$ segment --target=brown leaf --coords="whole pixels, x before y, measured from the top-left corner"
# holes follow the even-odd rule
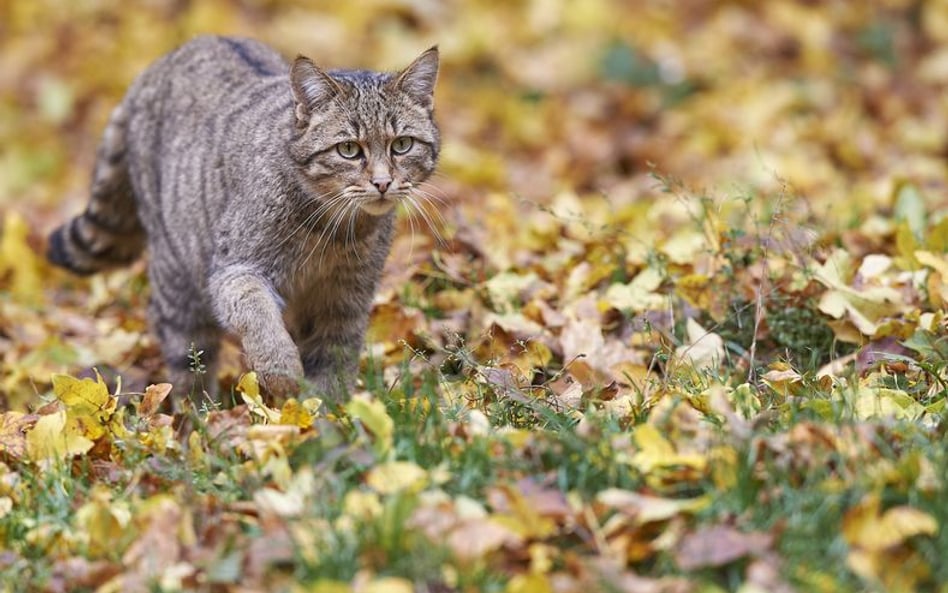
[[[153,415],[158,411],[159,407],[171,391],[173,386],[170,383],[150,384],[146,389],[138,410],[139,414],[142,418],[147,418]]]
[[[250,415],[245,404],[228,410],[209,412],[206,419],[207,432],[209,441],[215,445],[225,449],[234,448],[245,442],[247,431],[251,423]]]
[[[185,516],[177,502],[163,495],[158,495],[151,502],[153,506],[139,538],[131,544],[122,557],[122,563],[126,569],[122,576],[123,590],[136,590],[136,587],[143,587],[169,572],[174,567],[177,571],[184,567],[194,570],[181,564],[183,547],[178,535],[179,525]]]
[[[507,526],[490,519],[477,518],[463,522],[451,532],[446,541],[447,545],[458,558],[464,560],[473,560],[480,559],[486,554],[503,546],[518,546],[522,544],[522,537]]]
[[[121,571],[121,567],[117,564],[103,560],[91,561],[79,556],[58,560],[52,567],[52,575],[46,584],[45,591],[49,593],[67,593],[81,589],[96,589]]]
[[[769,549],[773,543],[773,536],[767,533],[757,532],[745,533],[726,525],[717,525],[702,528],[685,536],[675,552],[675,558],[678,565],[682,570],[690,571],[703,568],[723,566],[742,558],[759,554]]]
[[[0,456],[8,456],[14,459],[22,459],[26,452],[26,433],[30,430],[40,417],[34,414],[24,414],[19,412],[11,411],[0,414]]]

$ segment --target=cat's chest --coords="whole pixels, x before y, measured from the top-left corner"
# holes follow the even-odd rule
[[[363,273],[363,269],[368,265],[368,248],[362,241],[356,244],[336,243],[325,245],[318,242],[311,242],[303,245],[287,265],[284,285],[289,300],[312,299],[314,294],[326,294],[335,293],[337,289],[344,289],[346,285]]]

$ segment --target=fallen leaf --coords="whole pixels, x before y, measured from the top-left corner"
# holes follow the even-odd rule
[[[243,374],[238,382],[237,389],[240,393],[242,399],[252,413],[262,418],[267,422],[272,423],[279,423],[280,417],[280,412],[266,405],[263,400],[260,391],[256,373],[253,371]]]
[[[631,516],[638,525],[656,521],[665,521],[681,514],[689,514],[697,512],[706,507],[710,501],[705,497],[690,499],[681,499],[663,498],[615,488],[610,488],[599,492],[596,497],[597,502]]]
[[[428,473],[421,467],[411,462],[391,461],[373,467],[366,476],[366,484],[378,493],[385,495],[407,490],[413,492],[420,491],[428,483]]]
[[[15,459],[22,459],[27,452],[27,434],[41,416],[13,411],[9,411],[0,414],[0,457],[9,457]]]
[[[675,552],[675,561],[682,570],[691,571],[705,568],[723,566],[745,557],[763,554],[773,545],[773,536],[767,533],[757,532],[746,533],[726,525],[714,525],[701,528],[684,536]]]
[[[67,415],[65,409],[54,413],[41,416],[27,435],[27,457],[34,462],[61,460],[84,454],[94,447],[94,442],[77,431],[67,431]]]
[[[474,519],[461,522],[448,536],[445,541],[449,549],[462,561],[473,561],[483,558],[488,554],[504,546],[517,547],[522,543],[523,537],[504,523],[498,522],[492,518],[485,519]]]
[[[172,390],[172,385],[168,383],[160,383],[147,386],[138,410],[139,416],[146,419],[154,415],[158,410],[161,404]]]
[[[280,414],[279,424],[285,424],[294,425],[304,429],[311,427],[314,421],[314,417],[312,413],[297,400],[293,397],[284,402]]]
[[[364,395],[355,395],[346,406],[346,411],[352,418],[360,421],[375,436],[373,445],[377,454],[384,455],[391,449],[394,432],[394,422],[387,412],[383,402]]]
[[[929,514],[909,506],[897,506],[881,511],[881,501],[877,495],[872,494],[866,496],[860,503],[848,511],[843,519],[842,532],[848,544],[854,547],[873,552],[881,552],[903,543],[908,539],[916,536],[935,535],[939,528],[937,521]]]
[[[685,344],[676,348],[675,355],[680,364],[686,365],[697,370],[708,369],[716,367],[724,361],[725,352],[723,339],[717,334],[706,330],[692,318],[688,318],[686,325],[688,338]]]

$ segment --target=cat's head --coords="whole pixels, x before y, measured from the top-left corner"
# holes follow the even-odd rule
[[[292,65],[290,79],[295,105],[296,134],[290,150],[311,193],[322,203],[376,216],[387,213],[416,186],[427,179],[434,170],[440,146],[439,132],[433,117],[433,93],[439,66],[438,49],[434,47],[423,53],[400,73],[383,73],[364,71],[323,71],[307,58],[299,56]]]

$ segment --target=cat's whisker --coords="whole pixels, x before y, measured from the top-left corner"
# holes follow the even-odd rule
[[[437,218],[438,228],[434,229],[438,235],[441,245],[446,244],[441,237],[440,230],[448,226],[446,220],[442,214],[442,209],[448,202],[446,197],[436,192],[441,192],[440,188],[429,182],[423,182],[416,187],[414,193],[426,205],[430,205],[434,214]]]
[[[316,244],[314,245],[313,252],[319,249],[318,265],[321,265],[330,246],[333,242],[339,222],[344,215],[344,204],[340,204],[333,210],[331,215],[323,227]],[[305,266],[306,261],[302,262]]]
[[[447,222],[441,212],[441,208],[438,207],[445,204],[444,199],[419,188],[415,193],[416,197],[422,200],[424,203],[432,206],[431,210],[437,218],[441,227],[447,226]]]
[[[410,202],[424,220],[440,246],[444,247],[447,243],[443,236],[441,230],[447,226],[447,222],[436,205],[431,210],[434,214],[434,219],[429,211],[423,204],[429,204],[433,201],[429,195],[422,190],[417,190],[409,199]]]
[[[344,207],[347,200],[347,193],[344,189],[339,195],[321,206],[320,216],[313,223],[313,227],[309,232],[315,231],[315,226],[325,214],[331,213],[329,218],[323,226],[312,247],[308,254],[302,261],[298,267],[304,268],[306,263],[317,249],[320,249],[320,254],[319,261],[322,262],[325,253],[332,239],[334,221],[345,209]]]
[[[358,211],[359,207],[355,206],[352,213],[350,215],[344,242],[347,263],[349,261],[350,253],[354,250],[357,263],[361,263],[362,259],[358,249],[357,240],[355,229],[357,218],[360,214]]]
[[[344,193],[341,191],[333,194],[327,194],[314,198],[320,202],[316,208],[305,217],[303,221],[298,224],[294,230],[286,235],[277,245],[278,248],[284,245],[298,233],[306,227],[311,232],[319,220],[329,207]]]
[[[318,265],[322,265],[330,244],[338,237],[339,230],[343,222],[346,218],[351,217],[352,201],[348,200],[342,202],[339,208],[330,219],[325,230],[329,232],[326,235],[326,241],[322,248]]]
[[[443,190],[430,181],[423,181],[416,186],[419,191],[425,191],[427,195],[428,195],[437,201],[440,205],[445,205],[449,202],[447,196],[443,195]]]
[[[411,236],[409,246],[408,260],[411,261],[413,257],[413,252],[414,248],[416,231],[414,221],[410,207],[411,205],[411,197],[409,193],[405,193],[403,200],[407,203],[406,210],[410,227]]]
[[[441,246],[446,244],[441,234],[439,229],[425,209],[419,204],[416,198],[421,197],[417,195],[406,195],[405,202],[411,206],[409,213],[409,217],[411,220],[411,209],[418,213],[429,229],[432,235]]]

